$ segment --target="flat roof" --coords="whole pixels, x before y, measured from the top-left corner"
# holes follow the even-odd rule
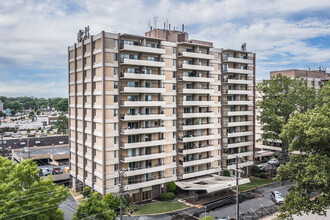
[[[55,155],[62,155],[69,154],[69,146],[67,145],[53,145],[55,146],[37,147],[30,147],[29,150],[31,152],[24,152],[24,148],[16,149],[12,149],[13,153],[15,153],[17,157],[22,158],[26,158],[30,156],[31,158],[35,156],[46,155],[46,154]]]
[[[236,186],[236,182],[235,178],[231,177],[221,176],[215,174],[211,174],[211,175],[202,176],[197,178],[184,180],[179,181],[175,182],[177,186],[183,190],[203,190],[207,191],[207,193],[219,191],[224,189],[228,189],[233,187]],[[250,182],[251,181],[247,178],[243,178],[239,180],[239,185],[245,184]]]
[[[141,38],[152,39],[150,40],[164,41],[164,39],[162,38],[155,38],[141,35],[137,35],[125,33],[124,33],[119,36],[124,37],[128,37]]]

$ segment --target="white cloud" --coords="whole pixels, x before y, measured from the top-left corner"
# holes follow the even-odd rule
[[[0,76],[17,66],[21,69],[39,69],[45,74],[48,70],[52,73],[64,70],[62,75],[66,76],[67,58],[67,46],[75,43],[77,30],[90,24],[91,34],[96,34],[102,30],[141,34],[148,29],[148,22],[154,15],[158,16],[158,26],[162,27],[166,17],[173,26],[180,27],[183,22],[188,29],[192,38],[216,42],[214,46],[229,48],[239,48],[242,42],[247,42],[248,50],[257,52],[257,73],[260,78],[265,78],[277,63],[281,68],[288,66],[304,67],[305,63],[315,63],[329,66],[330,55],[327,48],[323,48],[318,45],[309,45],[304,41],[315,37],[330,36],[330,17],[317,17],[330,9],[330,1],[318,0],[276,0],[272,1],[254,0],[225,0],[221,1],[209,0],[186,1],[180,2],[173,0],[150,1],[146,0],[103,0],[85,1],[47,0],[43,1],[33,0],[26,1],[20,0],[0,1],[0,57],[1,63]],[[67,90],[66,84],[49,83],[50,88],[54,88],[54,93],[66,95],[66,93],[58,93],[58,90]],[[26,83],[20,83],[20,88],[26,88],[21,92],[31,91]],[[12,94],[20,95],[21,90],[10,90]],[[13,88],[12,82],[6,81],[7,88]]]

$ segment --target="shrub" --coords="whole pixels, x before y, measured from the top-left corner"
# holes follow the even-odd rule
[[[260,167],[256,166],[254,166],[254,172],[256,173],[260,173]]]
[[[227,170],[224,171],[224,176],[230,177],[231,175],[229,171]]]
[[[169,193],[164,193],[160,194],[160,200],[162,201],[166,201],[173,200],[175,198],[175,194],[172,192],[167,192]]]
[[[256,175],[256,176],[260,178],[267,178],[269,176],[269,172],[263,172]]]
[[[90,187],[85,187],[82,192],[82,195],[85,197],[89,197],[91,195],[91,191]]]
[[[168,191],[173,192],[176,190],[176,184],[172,181],[168,183]]]

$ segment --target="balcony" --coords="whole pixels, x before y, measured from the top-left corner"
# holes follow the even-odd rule
[[[232,79],[228,79],[224,81],[224,83],[233,84],[240,84],[249,85],[253,85],[253,81],[252,80],[248,80]]]
[[[165,88],[160,88],[154,87],[156,88],[140,87],[125,87],[120,91],[123,93],[155,93],[153,94],[160,93],[165,93]]]
[[[243,121],[241,122],[228,122],[226,123],[226,127],[230,127],[241,126],[251,126],[253,125],[253,121]]]
[[[189,173],[185,173],[182,175],[182,179],[186,179],[190,178],[197,177],[210,174],[218,172],[219,172],[222,170],[211,168],[207,170],[205,170]]]
[[[214,94],[214,90],[212,89],[208,89],[204,88],[206,89],[183,89],[181,90],[183,91],[178,93],[191,94]]]
[[[131,51],[143,53],[161,54],[165,54],[165,49],[160,48],[156,48],[150,47],[141,46],[125,44],[121,46],[121,51]]]
[[[140,175],[148,173],[163,171],[166,169],[166,166],[162,164],[158,165],[150,167],[139,168],[131,169],[127,169],[129,170],[125,172],[127,176],[131,176]]]
[[[151,74],[134,73],[123,73],[121,77],[121,78],[126,79],[136,79],[141,80],[139,79],[148,80],[165,80],[165,75]]]
[[[238,164],[239,167],[243,167],[252,166],[253,165],[253,161],[246,161],[248,162],[243,162]],[[236,169],[236,164],[231,164],[227,166],[227,169],[232,170],[232,169]]]
[[[184,51],[181,53],[179,53],[179,57],[186,57],[200,59],[206,59],[210,60],[214,59],[214,55],[210,54],[199,53],[193,52],[188,52]]]
[[[245,142],[229,143],[224,143],[225,147],[230,148],[234,148],[246,146],[250,146],[254,144],[253,143],[252,141],[247,141],[249,142]]]
[[[229,138],[230,137],[235,137],[248,136],[253,135],[253,131],[248,131],[244,132],[239,132],[229,133],[227,134]]]
[[[123,107],[135,107],[148,106],[146,107],[159,106],[164,107],[165,105],[165,101],[123,101],[122,104]]]
[[[232,159],[236,158],[236,156],[240,157],[251,156],[253,155],[253,152],[251,151],[246,151],[248,152],[244,152],[233,154],[229,154],[227,155],[227,159]]]
[[[190,161],[182,162],[182,166],[184,167],[197,165],[201,164],[210,163],[214,161],[214,157],[208,157],[201,159],[197,159]]]
[[[212,133],[211,135],[198,136],[184,137],[179,137],[179,142],[184,142],[182,143],[188,142],[201,141],[206,140],[210,140],[215,139],[215,137]]]
[[[214,116],[214,112],[202,112],[200,113],[181,113],[181,116],[179,113],[179,118],[199,118],[212,117]]]
[[[214,78],[204,77],[196,77],[184,76],[181,78],[178,79],[180,80],[190,82],[206,82],[210,83],[214,82]]]
[[[247,115],[251,115],[249,116],[253,115],[253,111],[230,111],[225,114],[228,116],[234,116]]]
[[[226,101],[228,102],[224,104],[231,105],[246,105],[253,106],[253,101]]]
[[[226,57],[228,58],[224,59],[224,62],[231,62],[240,63],[249,64],[253,64],[253,60],[241,58],[230,57]]]
[[[121,134],[126,135],[144,134],[147,133],[156,133],[165,132],[166,130],[167,129],[163,126],[158,126],[156,127],[152,127],[136,128],[131,128],[123,129],[121,130]]]
[[[166,118],[165,115],[166,114],[142,114],[130,115],[124,114],[126,115],[122,115],[121,119],[124,121],[131,121],[148,120],[164,120]]]
[[[176,176],[172,176],[170,177],[163,177],[152,179],[148,181],[141,181],[131,184],[126,185],[125,188],[127,190],[133,190],[148,187],[150,186],[162,184],[177,180]]]
[[[123,149],[128,149],[139,148],[148,147],[164,145],[168,142],[164,139],[160,139],[162,140],[145,141],[138,142],[132,143],[123,143],[123,146],[120,147]]]
[[[216,148],[214,146],[208,145],[204,145],[206,146],[191,148],[193,149],[185,149],[179,150],[179,153],[182,153],[184,155],[189,154],[200,153],[205,152],[212,151]]]
[[[201,124],[187,125],[180,125],[179,128],[181,130],[189,130],[204,129],[212,128],[214,127],[214,123],[203,123],[205,124]]]
[[[195,64],[181,64],[180,66],[179,64],[179,69],[193,70],[206,71],[214,71],[214,68],[211,66],[193,65]]]
[[[227,93],[227,94],[242,95],[248,95],[252,96],[253,95],[253,91],[247,90],[230,90],[226,91]]]
[[[182,101],[182,104],[180,105],[187,106],[201,106],[199,107],[206,106],[210,106],[214,105],[214,101]]]
[[[142,155],[138,156],[124,157],[124,159],[120,162],[127,163],[138,161],[152,160],[153,159],[163,158],[165,157],[165,153],[152,153],[154,154]]]
[[[232,68],[227,68],[226,70],[225,68],[223,72],[231,73],[235,73],[244,74],[253,75],[253,70],[240,69]]]
[[[165,62],[157,61],[142,60],[136,59],[131,59],[125,58],[121,64],[122,65],[129,65],[142,66],[157,67],[162,68],[160,67],[165,67]]]

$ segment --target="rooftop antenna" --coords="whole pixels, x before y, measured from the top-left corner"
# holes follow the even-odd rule
[[[149,19],[148,26],[151,31],[152,29],[152,27],[150,23],[150,17]]]
[[[166,17],[166,25],[167,29],[169,24],[168,23],[168,19]]]
[[[157,27],[157,20],[158,16],[154,16],[153,18],[154,22],[154,26],[156,30]]]

